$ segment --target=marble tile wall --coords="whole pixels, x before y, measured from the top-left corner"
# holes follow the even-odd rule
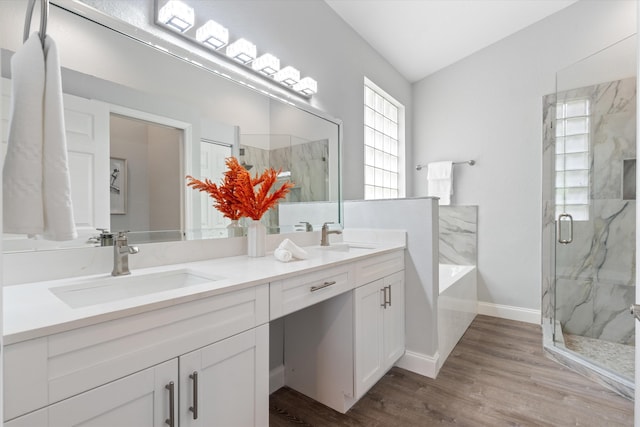
[[[636,90],[635,77],[578,89],[559,94],[560,98],[588,97],[591,101],[590,194],[589,221],[574,221],[574,241],[567,245],[555,245],[554,202],[554,167],[555,147],[551,125],[554,115],[555,94],[544,98],[543,192],[543,274],[542,305],[543,317],[552,319],[554,296],[557,305],[556,315],[562,326],[564,332],[631,345],[634,341],[634,320],[628,313],[628,307],[635,301],[635,223],[636,209],[635,200],[623,200],[624,160],[636,158]],[[554,295],[554,278],[557,282]]]
[[[269,150],[243,145],[245,155],[241,160],[253,166],[250,171],[252,175],[259,174],[271,167],[277,170],[291,171],[291,178],[282,178],[282,183],[289,179],[297,185],[292,189],[285,199],[286,202],[300,202],[323,201],[327,200],[328,158],[328,139],[296,144],[285,147]],[[277,208],[268,212],[263,218],[264,224],[268,227],[277,228],[279,223],[278,212]]]
[[[478,206],[440,206],[439,211],[439,262],[443,264],[468,265],[477,265],[477,230],[478,210]]]

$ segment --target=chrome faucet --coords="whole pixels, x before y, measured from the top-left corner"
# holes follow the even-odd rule
[[[313,231],[313,226],[308,222],[302,221],[298,224],[305,227],[305,232],[309,232]]]
[[[128,254],[135,254],[139,252],[139,248],[135,246],[129,246],[126,231],[119,231],[114,242],[114,266],[111,274],[114,276],[126,275],[130,274],[128,263]]]
[[[342,230],[329,230],[329,224],[333,224],[333,222],[327,222],[323,224],[321,231],[321,241],[320,246],[330,246],[328,236],[330,234],[342,234]]]

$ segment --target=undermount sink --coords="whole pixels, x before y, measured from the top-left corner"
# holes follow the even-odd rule
[[[128,276],[108,277],[82,280],[69,285],[49,289],[54,295],[72,308],[78,308],[121,300],[144,295],[202,284],[223,279],[221,277],[209,276],[187,269],[178,269],[169,271]]]
[[[319,246],[320,250],[326,251],[347,252],[357,252],[371,250],[376,248],[376,246],[372,244],[362,243],[348,243],[345,242],[341,243],[335,243],[328,246]]]

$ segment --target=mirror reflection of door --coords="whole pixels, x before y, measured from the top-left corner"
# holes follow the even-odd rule
[[[201,148],[200,156],[201,162],[201,176],[210,179],[217,184],[219,184],[226,169],[225,159],[233,155],[233,148],[231,144],[211,140],[203,139],[200,146]],[[212,207],[213,203],[213,199],[208,194],[203,192],[201,194],[201,228],[204,234],[216,232],[221,235],[217,237],[226,237],[226,230],[223,229],[230,223],[219,211]],[[216,237],[210,235],[207,237]]]
[[[111,231],[134,230],[138,233],[131,234],[131,240],[158,241],[182,239],[182,193],[181,184],[183,180],[182,161],[175,161],[182,158],[183,131],[172,127],[115,114],[110,114],[110,158],[124,160],[119,163],[125,167],[127,171],[118,171],[127,178],[120,185],[117,201],[119,206],[112,206],[111,223]],[[123,199],[126,209],[121,210]]]

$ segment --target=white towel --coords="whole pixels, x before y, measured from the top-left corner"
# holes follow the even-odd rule
[[[46,36],[44,53],[38,34],[34,33],[16,53],[12,60],[12,73],[13,89],[7,153],[3,170],[3,212],[4,232],[42,236],[51,240],[70,240],[77,237],[73,215],[64,123],[59,61],[55,43],[50,37]]]
[[[287,238],[282,241],[278,247],[278,249],[283,250],[290,252],[292,256],[298,259],[307,259],[308,255],[307,251],[297,245],[292,241]]]
[[[289,251],[285,249],[277,248],[274,252],[274,257],[278,260],[282,262],[290,262],[293,257],[290,251]]]
[[[437,162],[429,163],[427,167],[428,192],[428,196],[436,197],[440,197],[439,204],[442,205],[449,205],[451,202],[451,196],[453,193],[453,161],[443,161],[441,162]]]
[[[36,34],[31,36],[14,55],[11,61],[12,77],[12,97],[7,150],[3,170],[3,214],[4,232],[35,235],[44,233],[44,216],[42,192],[42,147],[43,123],[42,116],[44,85],[44,56],[39,36]]]
[[[71,196],[71,189],[65,129],[61,76],[57,47],[52,37],[46,36],[44,49],[45,59],[44,125],[43,162],[43,177],[45,238],[52,240],[72,240],[77,238]]]

